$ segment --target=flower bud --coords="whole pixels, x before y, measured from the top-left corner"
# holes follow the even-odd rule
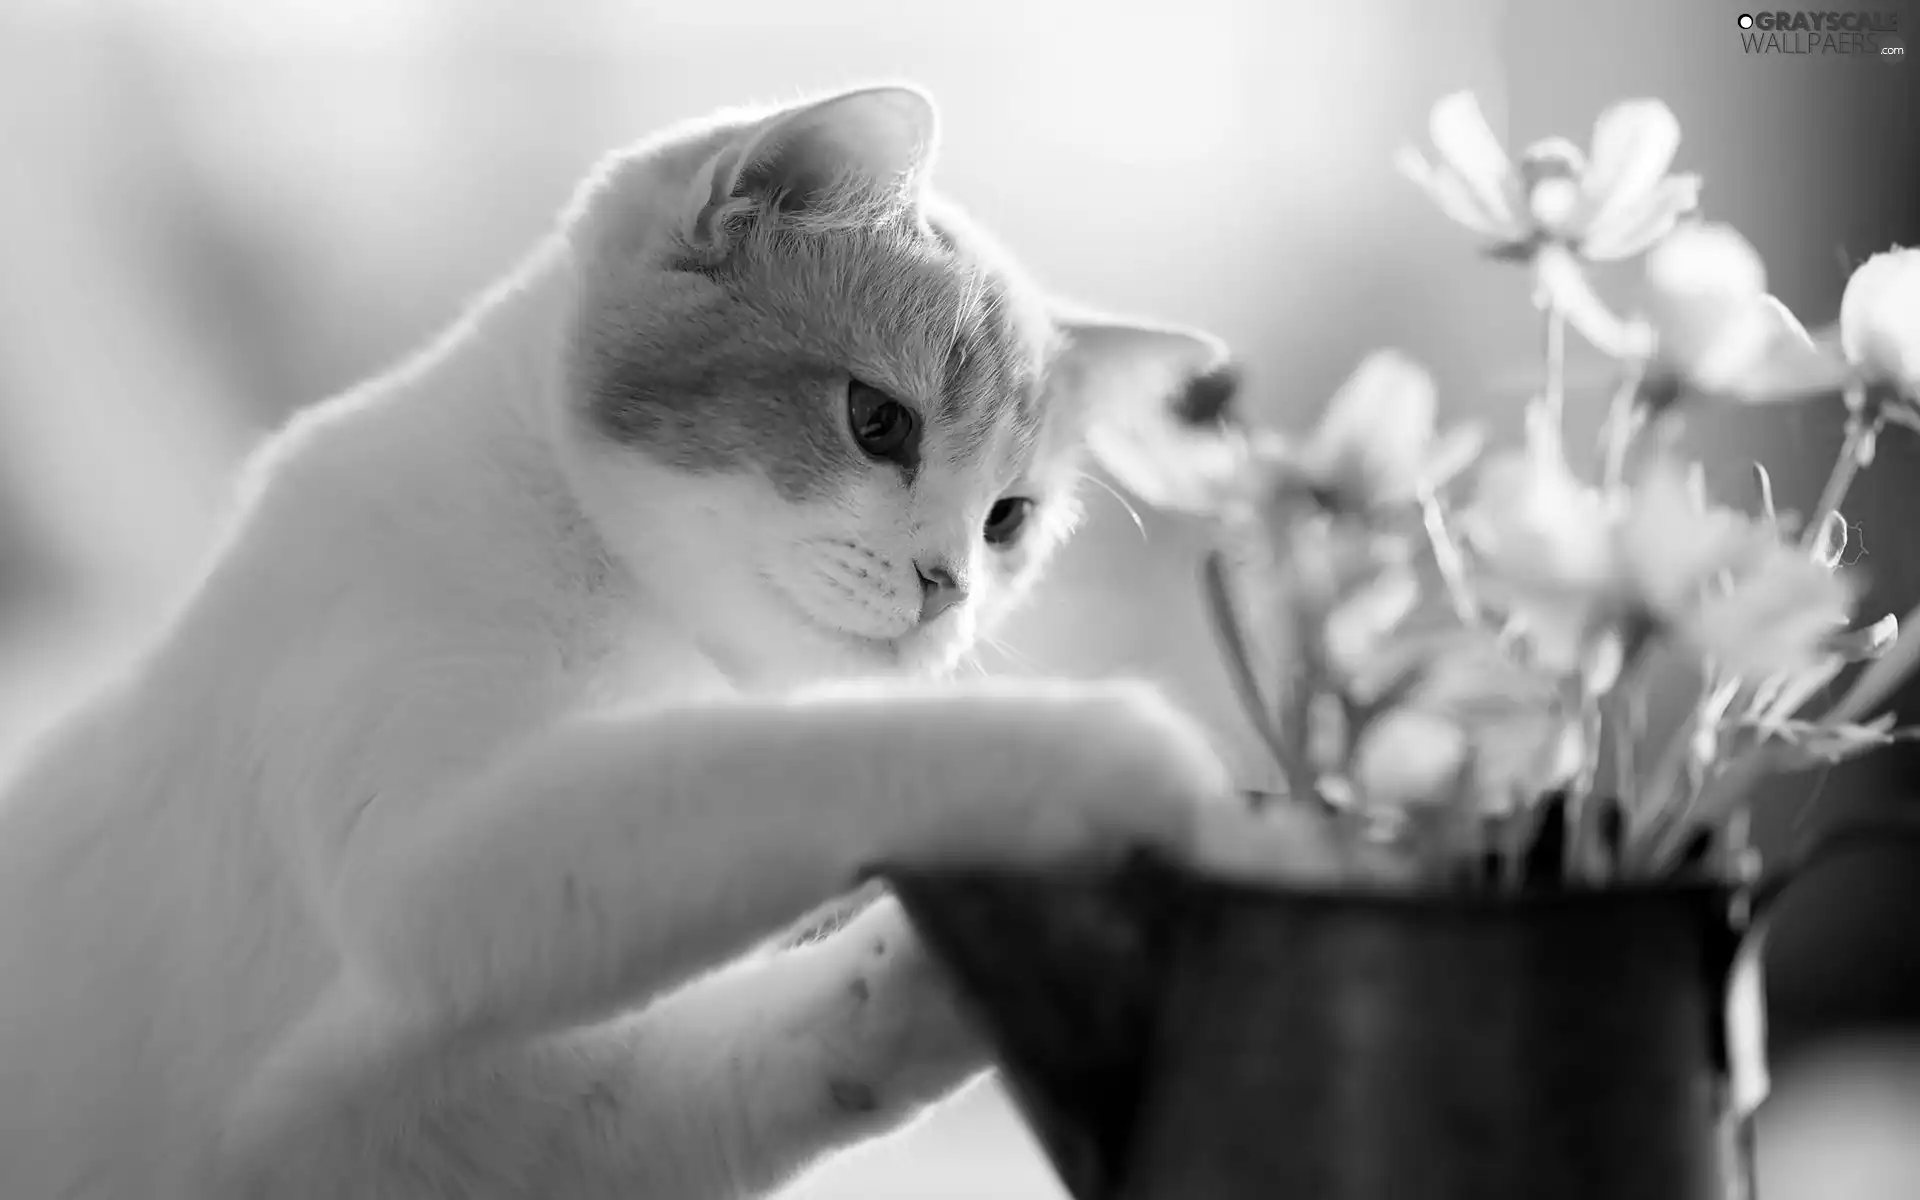
[[[1909,396],[1920,396],[1920,248],[1894,249],[1872,256],[1852,274],[1842,298],[1840,321],[1841,344],[1848,360],[1877,381],[1894,384]]]

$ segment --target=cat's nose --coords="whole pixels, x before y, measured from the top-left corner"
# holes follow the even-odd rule
[[[947,610],[964,602],[968,596],[963,576],[958,579],[952,569],[941,562],[926,564],[916,563],[922,594],[922,602],[919,619],[921,625],[929,624]]]

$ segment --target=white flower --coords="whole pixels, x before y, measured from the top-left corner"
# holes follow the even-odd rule
[[[1354,752],[1353,779],[1367,805],[1400,808],[1445,802],[1473,752],[1469,737],[1457,724],[1437,714],[1410,708],[1389,712],[1368,728]]]
[[[1813,339],[1782,302],[1767,292],[1766,270],[1758,253],[1742,235],[1726,224],[1704,222],[1685,224],[1663,239],[1646,257],[1642,315],[1652,339],[1650,372],[1704,393],[1756,400],[1785,399],[1838,391],[1845,383],[1848,370],[1835,345]]]
[[[1840,304],[1839,337],[1847,359],[1872,380],[1893,385],[1909,399],[1920,400],[1920,248],[1898,248],[1874,255],[1852,273]]]
[[[1736,677],[1755,678],[1802,669],[1823,657],[1830,636],[1850,620],[1855,592],[1849,581],[1780,537],[1775,529],[1729,509],[1700,506],[1679,471],[1655,471],[1639,484],[1618,537],[1626,573],[1637,589],[1637,601],[1679,640]]]
[[[1480,583],[1491,600],[1517,605],[1521,622],[1542,658],[1567,670],[1578,666],[1594,629],[1613,600],[1611,590],[1618,568],[1612,507],[1605,494],[1578,481],[1566,464],[1556,433],[1537,420],[1529,420],[1527,449],[1495,458],[1482,471],[1471,507],[1461,517],[1458,525],[1468,545],[1492,576]]]
[[[1514,660],[1493,634],[1481,629],[1460,627],[1437,634],[1416,635],[1386,649],[1373,673],[1406,676],[1391,696],[1392,707],[1368,725],[1354,753],[1354,778],[1369,803],[1401,805],[1444,802],[1463,784],[1477,809],[1489,815],[1511,811],[1571,776],[1584,760],[1579,730],[1552,675]]]
[[[1681,470],[1659,463],[1612,503],[1579,485],[1553,450],[1536,446],[1523,456],[1495,463],[1463,527],[1487,577],[1485,590],[1506,607],[1546,661],[1561,669],[1588,671],[1595,692],[1611,688],[1622,657],[1642,631],[1662,634],[1735,676],[1757,679],[1806,668],[1822,659],[1830,635],[1848,621],[1855,592],[1850,582],[1781,538],[1772,524],[1702,503]]]
[[[1641,319],[1649,342],[1652,372],[1703,393],[1765,401],[1834,393],[1853,383],[1889,385],[1911,400],[1920,400],[1920,249],[1897,249],[1872,256],[1848,280],[1837,326],[1812,336],[1779,300],[1767,292],[1765,267],[1753,245],[1728,225],[1712,223],[1683,224],[1647,254]],[[1882,410],[1895,419],[1920,429],[1920,415],[1898,405]]]
[[[1458,429],[1443,435],[1437,432],[1437,399],[1432,379],[1424,369],[1397,351],[1382,350],[1367,357],[1332,398],[1315,428],[1300,440],[1275,439],[1262,445],[1262,452],[1273,469],[1271,497],[1283,501],[1304,499],[1335,514],[1363,515],[1408,504],[1455,477],[1477,455],[1482,439],[1477,429]]]
[[[1515,163],[1491,130],[1473,94],[1459,91],[1440,100],[1429,114],[1434,160],[1406,148],[1396,158],[1401,171],[1423,188],[1449,218],[1495,241],[1494,253],[1506,257],[1528,257],[1543,244],[1567,245],[1592,262],[1624,259],[1642,251],[1671,229],[1680,216],[1696,208],[1701,182],[1696,175],[1668,175],[1681,136],[1671,110],[1657,100],[1630,100],[1611,106],[1597,118],[1588,154],[1561,138],[1544,139],[1529,146]]]

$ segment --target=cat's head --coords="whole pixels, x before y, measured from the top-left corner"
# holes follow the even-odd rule
[[[565,432],[576,482],[605,537],[662,606],[731,671],[784,678],[948,667],[1018,599],[1077,518],[1074,487],[1089,456],[1151,501],[1162,484],[1152,439],[1192,436],[1222,409],[1234,382],[1222,344],[1199,333],[1074,313],[1026,281],[1005,254],[925,188],[936,141],[935,109],[918,90],[876,86],[767,113],[733,115],[669,134],[615,159],[585,189],[567,225],[581,296],[566,352]]]

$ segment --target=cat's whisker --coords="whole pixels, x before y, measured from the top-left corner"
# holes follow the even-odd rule
[[[1033,660],[1003,641],[987,636],[981,636],[980,641],[1006,658],[1019,669],[1036,674],[1046,674],[1045,670]]]
[[[1144,541],[1148,538],[1144,522],[1139,513],[1123,494],[1103,479],[1096,475],[1089,474],[1085,477],[1111,497],[1121,506]]]

